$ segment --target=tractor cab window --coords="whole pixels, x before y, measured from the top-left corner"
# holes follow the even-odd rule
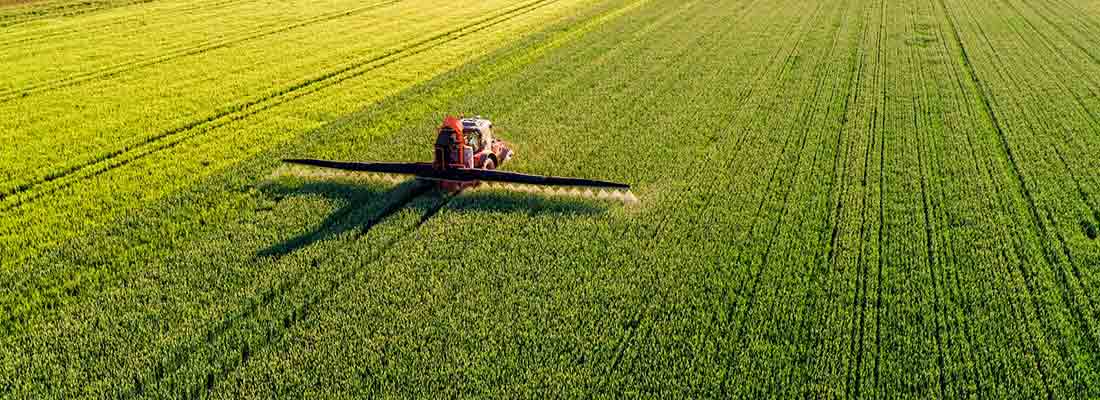
[[[475,129],[469,129],[464,131],[464,135],[466,143],[470,147],[475,150],[479,148],[480,140],[480,132]]]

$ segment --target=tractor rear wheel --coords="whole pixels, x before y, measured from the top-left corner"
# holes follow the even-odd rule
[[[482,168],[488,170],[494,170],[496,169],[496,165],[493,159],[491,158],[487,158],[484,162]]]

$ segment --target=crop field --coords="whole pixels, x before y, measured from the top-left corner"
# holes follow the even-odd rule
[[[1100,4],[1091,0],[597,0],[477,0],[454,5],[422,0],[0,0],[0,398],[594,397],[859,398],[1099,398],[1100,385]],[[429,161],[435,132],[444,114],[490,117],[518,154],[504,170],[627,182],[639,201],[633,204],[477,187],[457,195],[338,174],[291,173],[279,160],[296,157],[373,161]]]

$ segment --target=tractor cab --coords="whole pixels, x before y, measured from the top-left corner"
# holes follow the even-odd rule
[[[481,138],[482,136],[480,132],[476,130],[470,131],[464,131],[463,135],[466,141],[466,146],[470,148],[475,152],[480,151],[481,145]]]
[[[449,116],[444,119],[438,131],[433,168],[439,171],[454,168],[481,169],[495,169],[512,157],[513,152],[508,144],[493,137],[492,132],[492,124],[489,120],[479,117],[461,119]]]

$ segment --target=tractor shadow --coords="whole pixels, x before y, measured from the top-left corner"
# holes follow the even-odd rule
[[[456,195],[437,189],[432,183],[410,179],[395,186],[370,183],[335,181],[312,181],[304,183],[277,179],[260,186],[261,193],[277,202],[296,196],[320,196],[343,204],[312,229],[256,252],[254,257],[280,258],[325,239],[353,231],[356,238],[367,234],[372,228],[400,210],[408,208],[415,209],[422,214],[417,226],[424,224],[445,207],[456,212],[478,211],[493,214],[508,214],[568,216],[594,215],[606,212],[606,207],[595,201],[564,197],[551,197],[532,194],[476,189],[465,191]],[[507,215],[486,215],[491,220],[496,222]],[[423,197],[433,198],[431,201],[413,201]]]

